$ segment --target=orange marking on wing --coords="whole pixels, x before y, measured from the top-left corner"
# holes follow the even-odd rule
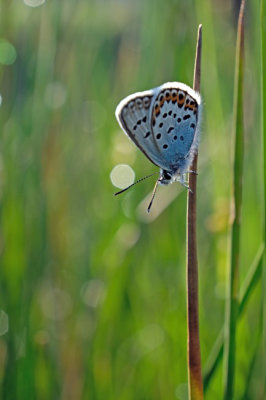
[[[178,105],[180,105],[180,106],[184,104],[185,100],[184,98],[180,100],[178,97]]]
[[[161,108],[166,100],[165,96],[160,102],[160,106]]]
[[[173,94],[170,98],[172,102],[177,102],[177,96],[173,96]]]
[[[190,108],[189,109],[194,111],[196,108],[196,107],[197,106],[188,104],[186,107],[186,108]]]
[[[197,104],[186,104],[185,107],[185,109],[189,109],[193,111],[197,111],[198,107]]]
[[[154,112],[157,117],[160,113],[160,105],[158,105],[157,107],[156,105]]]

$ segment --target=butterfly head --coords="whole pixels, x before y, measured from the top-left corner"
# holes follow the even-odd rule
[[[158,182],[162,185],[167,185],[171,183],[175,180],[173,174],[169,171],[168,171],[161,169],[160,172],[160,176],[158,180]]]

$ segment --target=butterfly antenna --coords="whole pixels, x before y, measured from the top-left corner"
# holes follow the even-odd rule
[[[159,181],[160,180],[157,180],[154,187],[151,200],[147,209],[148,214],[149,213],[151,208],[151,206],[152,206],[156,191]]]
[[[119,191],[113,194],[116,196],[126,191],[133,186],[142,181],[156,174],[154,173],[149,175],[148,175],[138,180],[132,184],[125,188],[120,191]]]

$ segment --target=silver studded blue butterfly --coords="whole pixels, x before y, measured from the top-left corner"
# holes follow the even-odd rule
[[[154,196],[157,184],[167,185],[175,181],[179,181],[183,186],[189,187],[185,182],[185,177],[193,160],[194,155],[198,147],[199,125],[201,106],[201,99],[200,95],[188,86],[182,83],[176,82],[169,82],[150,90],[136,93],[127,97],[120,102],[116,110],[116,117],[123,130],[150,161],[160,168],[160,175],[155,186],[151,202],[148,209],[150,209]],[[122,193],[125,189],[117,193]]]

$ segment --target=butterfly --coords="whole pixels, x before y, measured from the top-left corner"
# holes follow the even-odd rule
[[[189,188],[185,181],[186,174],[188,171],[198,147],[199,127],[201,111],[201,95],[185,84],[178,82],[169,82],[153,89],[133,94],[128,96],[119,103],[116,109],[116,117],[122,129],[151,162],[160,168],[160,175],[156,182],[153,192],[152,198],[148,208],[149,213],[154,198],[156,189],[158,184],[165,185],[178,181],[184,186]],[[128,187],[116,193],[116,195],[123,192],[135,184],[146,178],[146,176]]]

